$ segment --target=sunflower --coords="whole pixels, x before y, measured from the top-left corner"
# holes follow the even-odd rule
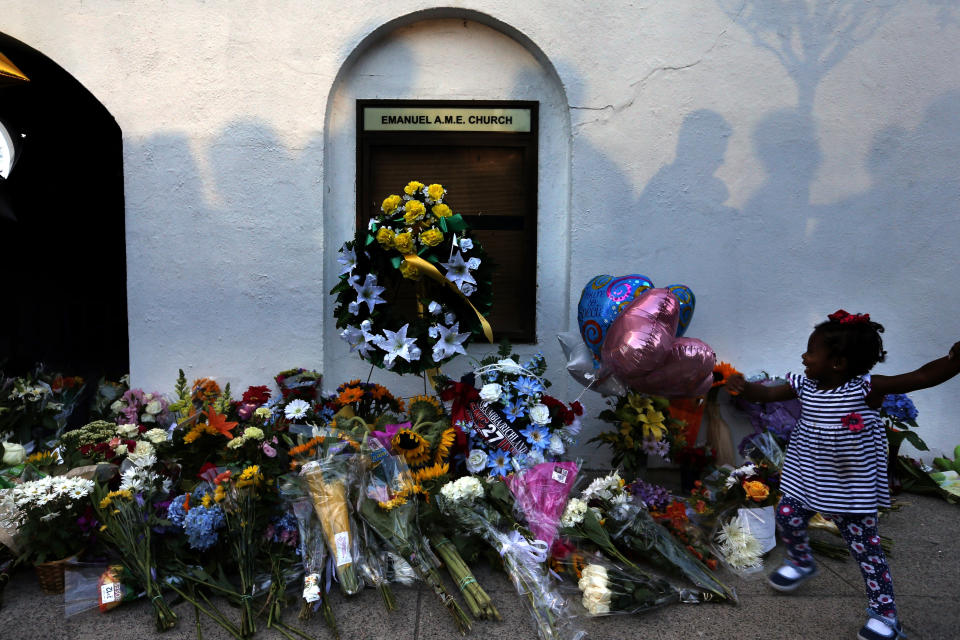
[[[406,461],[409,465],[416,466],[425,463],[429,458],[429,444],[425,438],[419,434],[409,429],[399,429],[391,440],[391,444],[393,449],[401,453]]]
[[[449,458],[450,450],[456,439],[456,433],[454,428],[450,427],[441,434],[434,456],[434,462],[439,463]]]
[[[422,468],[412,472],[412,475],[415,481],[419,484],[436,479],[448,473],[449,471],[449,463],[436,463],[431,466]]]
[[[423,395],[417,395],[409,399],[409,411],[411,418],[415,418],[415,421],[435,421],[442,413],[439,401],[434,397]]]

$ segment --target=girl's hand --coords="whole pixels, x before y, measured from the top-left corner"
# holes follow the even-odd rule
[[[956,342],[951,348],[947,357],[952,360],[960,359],[960,342]]]
[[[734,373],[729,376],[725,385],[726,390],[732,395],[738,395],[746,388],[746,382],[744,377],[740,372]]]

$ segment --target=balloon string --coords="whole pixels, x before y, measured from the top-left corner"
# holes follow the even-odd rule
[[[596,383],[597,379],[598,378],[594,377],[587,386],[585,386],[574,402],[579,402],[585,393]]]

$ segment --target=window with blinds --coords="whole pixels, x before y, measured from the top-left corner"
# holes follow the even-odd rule
[[[537,102],[422,101],[363,101],[358,101],[357,224],[361,229],[377,211],[386,196],[399,193],[409,180],[441,184],[449,191],[444,201],[465,218],[497,267],[493,281],[494,303],[489,318],[497,340],[506,338],[515,343],[535,343],[537,240]],[[399,294],[396,302],[416,314],[412,288],[407,294]]]

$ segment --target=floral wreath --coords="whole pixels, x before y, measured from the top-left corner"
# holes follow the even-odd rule
[[[341,247],[338,262],[342,265],[339,282],[330,292],[336,295],[335,316],[340,335],[361,358],[377,366],[400,373],[419,373],[436,368],[458,354],[466,354],[465,348],[475,337],[484,336],[492,343],[492,332],[484,317],[492,306],[492,264],[480,243],[472,238],[468,224],[443,201],[447,193],[442,185],[413,181],[404,186],[403,195],[391,195],[383,201],[380,212],[365,229],[358,229],[356,237]],[[416,318],[406,318],[397,312],[396,298],[401,288],[414,286],[419,312]]]

